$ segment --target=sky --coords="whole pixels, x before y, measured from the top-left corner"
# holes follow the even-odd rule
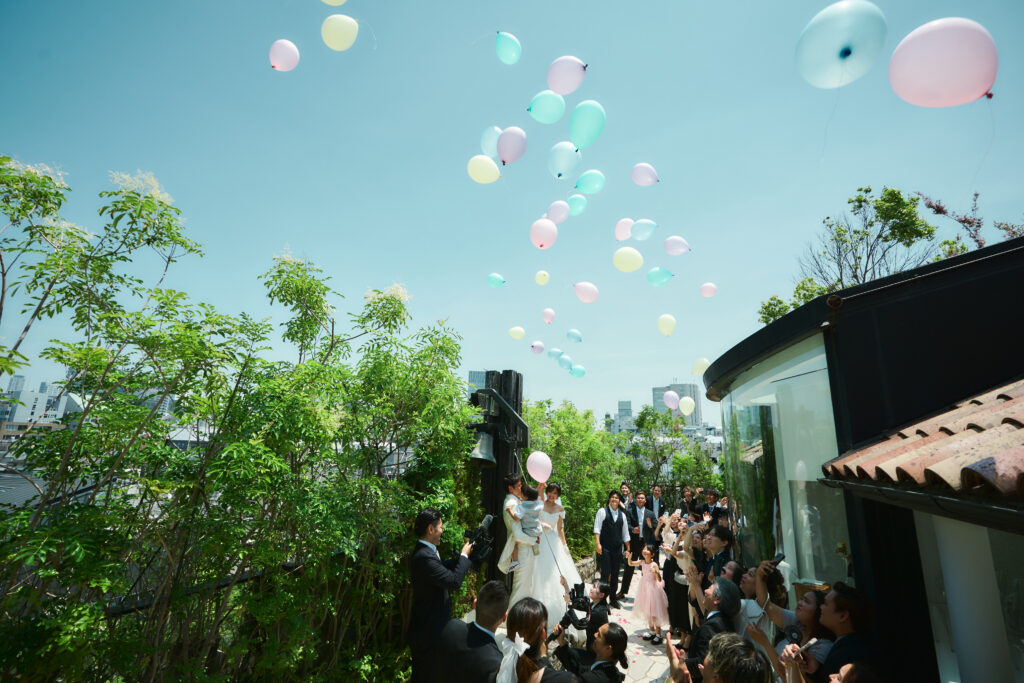
[[[61,169],[74,191],[64,217],[96,231],[99,192],[109,188],[109,172],[152,171],[183,213],[190,236],[204,245],[205,256],[181,261],[164,284],[228,312],[284,319],[282,310],[269,306],[258,277],[283,252],[315,261],[332,279],[342,312],[358,310],[365,291],[400,283],[409,291],[413,327],[444,321],[463,337],[463,377],[471,368],[522,371],[528,400],[567,400],[599,417],[629,399],[635,411],[651,401],[651,386],[700,381],[690,373],[695,358],[714,359],[758,329],[757,308],[770,294],[789,295],[796,279],[797,258],[820,231],[822,218],[843,213],[848,198],[864,185],[919,191],[966,210],[976,190],[984,217],[1019,222],[1024,209],[1018,169],[1024,138],[1021,126],[1024,4],[1002,0],[892,0],[878,3],[889,25],[882,53],[866,76],[838,90],[816,89],[800,78],[794,48],[805,25],[827,2],[737,2],[524,0],[518,2],[353,0],[334,8],[318,0],[208,0],[0,2],[0,93],[0,154]],[[992,98],[945,110],[916,107],[897,98],[888,82],[888,60],[901,38],[929,20],[965,15],[987,27],[1001,58]],[[601,102],[608,125],[597,142],[583,150],[583,169],[600,169],[608,182],[582,213],[563,222],[555,246],[541,252],[529,243],[529,228],[552,201],[572,195],[573,179],[556,180],[547,172],[547,150],[568,136],[568,110],[587,98]],[[527,153],[491,185],[477,185],[465,173],[485,129],[491,125],[522,127],[528,135]],[[557,124],[539,124],[525,110],[534,94],[546,88],[547,66],[561,55],[575,55],[589,65],[581,88],[566,97],[567,113]],[[347,52],[331,52],[320,39],[320,22],[338,12],[360,21],[359,39]],[[653,219],[659,226],[649,241],[618,243],[612,229],[622,217]],[[284,74],[269,68],[269,45],[281,37],[295,42],[302,56],[297,68]],[[509,67],[494,56],[495,31],[509,31],[523,43],[522,59]],[[529,347],[534,340],[566,351],[587,373],[578,379]],[[612,254],[625,243],[643,252],[645,268],[627,275],[612,267]],[[651,188],[631,183],[630,167],[641,161],[654,164],[662,181]],[[30,352],[67,330],[55,320],[34,331]],[[577,281],[593,281],[601,291],[596,303],[582,304],[571,289]],[[687,238],[692,252],[672,258],[660,246],[670,234]],[[655,265],[676,273],[669,285],[653,289],[643,277]],[[39,362],[23,372],[33,382],[54,379],[58,369]],[[679,320],[672,336],[659,334],[655,321],[665,312]],[[0,335],[11,343],[22,322],[8,314]],[[720,423],[719,406],[704,400],[705,421]],[[697,288],[709,280],[719,287],[715,297],[703,298]],[[486,285],[492,271],[507,279],[499,290]],[[532,280],[539,268],[552,274],[544,288]],[[955,235],[954,225],[936,221],[942,238]],[[527,330],[518,342],[506,333],[515,324]],[[570,327],[583,333],[581,344],[565,339]],[[547,306],[557,313],[550,326],[540,319]]]

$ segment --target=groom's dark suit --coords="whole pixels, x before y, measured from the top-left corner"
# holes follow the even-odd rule
[[[436,681],[457,681],[465,683],[490,683],[494,681],[502,659],[502,654],[495,641],[493,636],[481,629],[476,623],[468,624],[458,619],[451,619],[441,632]]]
[[[417,683],[434,681],[434,659],[439,635],[451,616],[451,606],[449,591],[458,589],[472,564],[467,557],[460,555],[443,563],[434,549],[421,541],[416,544],[410,563],[413,592],[413,601],[407,639],[412,654],[413,666],[413,681]]]

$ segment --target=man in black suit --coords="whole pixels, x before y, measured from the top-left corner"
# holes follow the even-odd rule
[[[494,681],[502,659],[502,654],[495,641],[495,632],[506,617],[510,595],[503,581],[493,580],[483,585],[475,601],[475,621],[470,625],[459,619],[451,619],[441,632],[436,681],[457,681],[465,683],[490,683]]]
[[[863,661],[871,661],[870,649],[865,637],[872,624],[874,610],[870,599],[864,592],[840,582],[835,582],[820,609],[820,624],[836,634],[836,641],[819,668],[811,656],[806,658],[799,654],[797,645],[787,645],[780,659],[784,662],[795,660],[805,660],[809,666],[808,673],[813,674],[814,680],[829,680],[829,676],[837,674],[843,665]],[[801,666],[801,673],[806,681],[812,677],[806,675]]]
[[[652,495],[647,504],[648,509],[653,513],[656,522],[663,516],[670,514],[672,511],[669,504],[661,497],[662,491],[660,484],[652,486]]]
[[[704,661],[709,649],[711,639],[717,634],[727,632],[735,632],[736,621],[740,611],[741,601],[739,589],[735,583],[723,577],[717,577],[705,591],[705,600],[708,607],[708,614],[706,619],[693,635],[686,659],[686,664],[690,672],[693,683],[702,683],[703,679],[699,666]]]
[[[468,555],[472,548],[472,543],[465,543],[458,557],[442,562],[437,548],[443,532],[442,514],[437,509],[428,507],[419,513],[415,521],[414,530],[419,538],[411,558],[411,575],[413,591],[413,601],[407,639],[412,655],[412,682],[417,683],[430,683],[435,680],[434,655],[437,649],[438,636],[451,617],[451,606],[449,591],[458,589],[471,565]]]
[[[646,494],[642,491],[637,491],[634,495],[634,504],[625,510],[630,526],[630,536],[631,558],[634,562],[640,559],[642,550],[645,545],[655,543],[654,532],[658,521],[646,507]],[[623,573],[623,581],[621,590],[616,596],[617,601],[622,599],[628,591],[630,587],[635,568],[627,563]]]

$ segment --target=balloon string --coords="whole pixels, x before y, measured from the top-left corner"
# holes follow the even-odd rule
[[[990,117],[990,138],[987,147],[975,172],[970,185],[972,191],[976,191],[976,182],[979,174],[985,164],[993,146],[995,134],[995,128],[994,111],[991,102],[991,97],[986,99]]]
[[[469,45],[471,47],[477,44],[481,40],[496,33],[495,31],[491,31],[482,35],[476,39],[472,41]]]
[[[840,85],[836,89],[836,95],[833,107],[825,125],[823,136],[823,141],[819,164],[820,168],[823,168],[825,163],[825,156],[827,144],[829,129],[837,111],[842,87],[845,68],[845,61],[841,66],[839,81]]]
[[[370,31],[374,44],[372,50],[375,51],[377,50],[377,38],[375,32],[372,27],[368,21],[364,20],[360,22],[361,25],[365,25]]]

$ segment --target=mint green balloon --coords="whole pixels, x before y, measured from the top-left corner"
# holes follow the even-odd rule
[[[606,121],[606,114],[603,106],[593,100],[587,100],[577,104],[569,118],[569,134],[571,142],[576,145],[577,149],[582,149],[594,143],[600,136],[604,129]]]
[[[586,375],[586,370],[584,366],[580,365],[572,365],[570,371],[570,375],[577,378],[580,378]]]
[[[498,32],[495,47],[497,56],[502,63],[509,65],[516,64],[520,59],[522,52],[522,48],[520,42],[514,35],[504,32]]]
[[[581,214],[585,209],[587,205],[587,201],[586,197],[580,194],[573,194],[567,199],[570,209],[570,215],[575,216]]]
[[[505,284],[505,280],[500,274],[496,273],[492,273],[487,276],[488,285],[493,288],[498,288]]]
[[[550,90],[543,90],[535,95],[527,109],[531,116],[537,121],[544,124],[551,124],[560,120],[564,114],[565,108],[565,102],[562,96]]]
[[[603,188],[605,184],[605,176],[598,170],[592,169],[583,173],[579,178],[575,186],[578,190],[584,194],[594,194],[600,192]]]
[[[675,275],[663,267],[655,267],[648,271],[646,278],[651,285],[655,287],[661,287],[668,283]]]

